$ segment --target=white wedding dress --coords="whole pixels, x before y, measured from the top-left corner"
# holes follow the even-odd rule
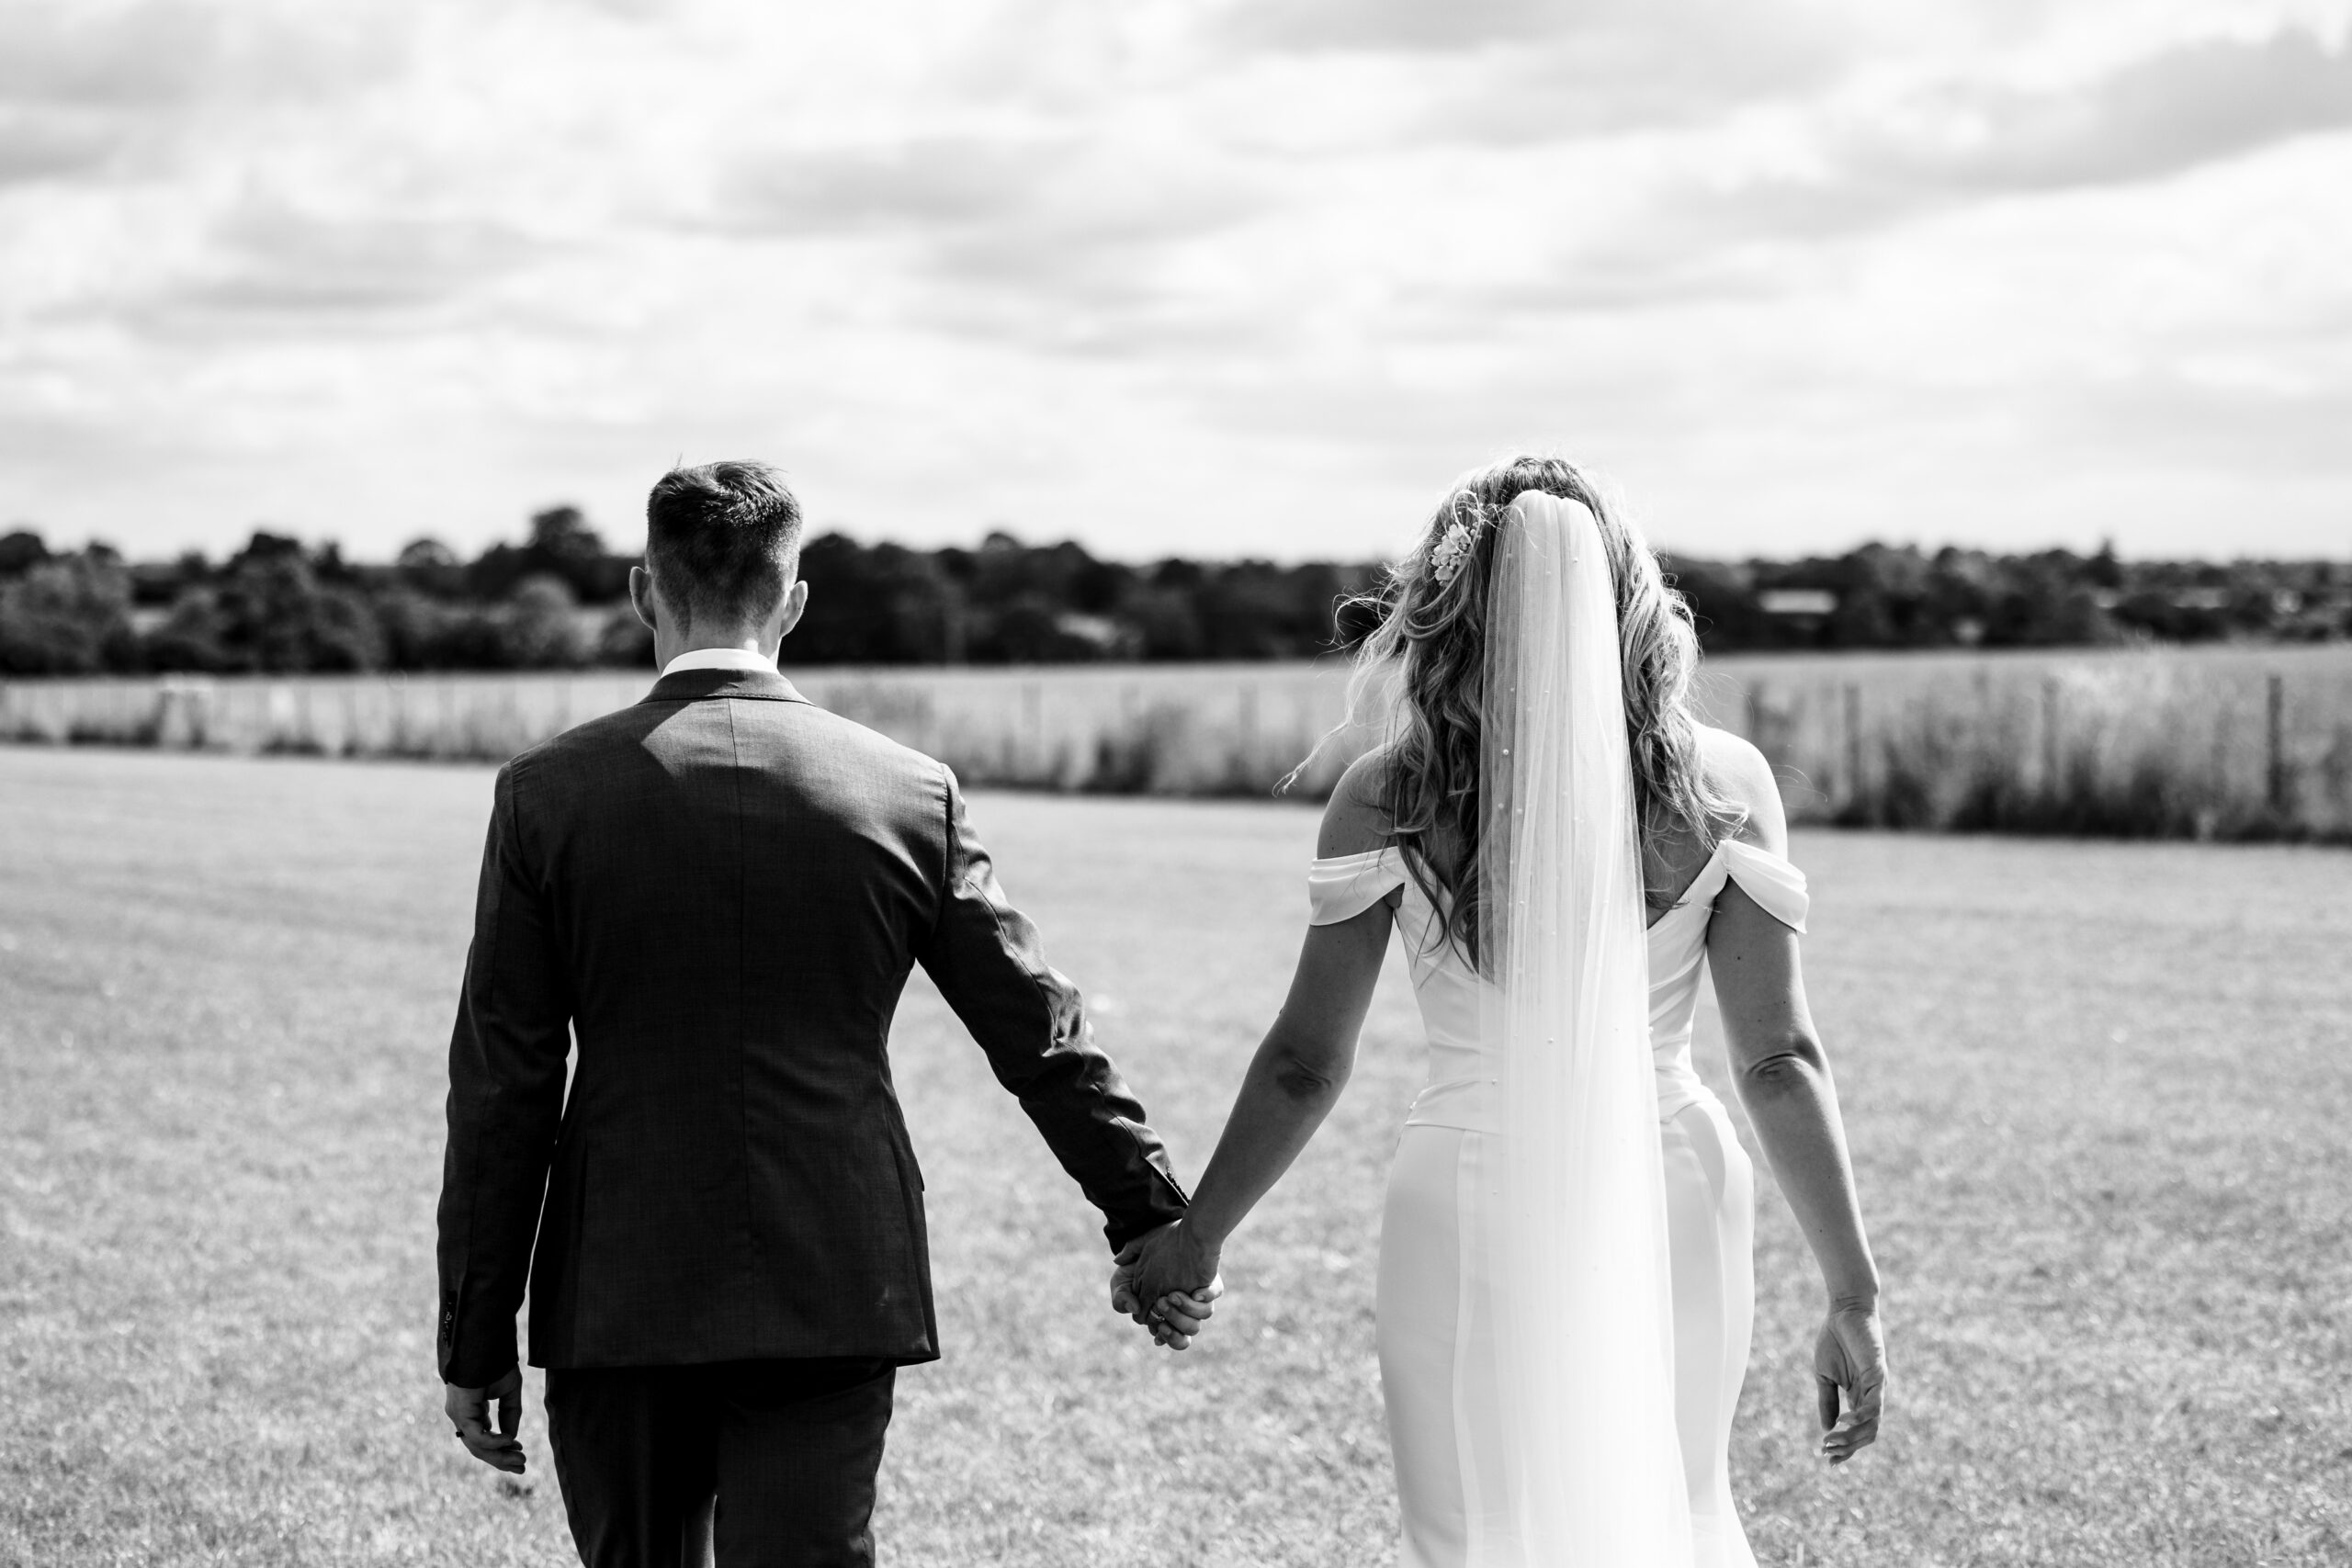
[[[1503,1165],[1504,1107],[1498,1104],[1498,1064],[1481,1044],[1486,983],[1443,936],[1438,915],[1393,848],[1315,862],[1309,880],[1314,924],[1344,921],[1402,888],[1396,922],[1430,1044],[1430,1076],[1407,1117],[1387,1189],[1377,1290],[1378,1350],[1399,1496],[1404,1568],[1451,1568],[1533,1556],[1514,1544],[1510,1401],[1573,1401],[1577,1389],[1503,1387],[1516,1359],[1495,1353],[1496,1301],[1511,1260],[1498,1256],[1488,1195]],[[1726,1446],[1747,1358],[1752,1314],[1753,1171],[1722,1105],[1692,1071],[1690,1045],[1712,911],[1730,880],[1775,918],[1802,932],[1807,906],[1804,876],[1787,862],[1746,842],[1724,840],[1679,902],[1647,927],[1649,1024],[1670,1249],[1674,1424],[1689,1499],[1692,1568],[1753,1568],[1754,1562],[1730,1494]]]

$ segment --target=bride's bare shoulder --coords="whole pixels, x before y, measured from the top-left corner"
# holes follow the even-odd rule
[[[1719,833],[1751,842],[1777,855],[1786,853],[1786,823],[1784,807],[1770,764],[1751,742],[1729,731],[1704,725],[1697,727],[1701,767],[1710,792],[1732,808],[1717,825]]]
[[[1318,858],[1329,858],[1370,852],[1385,847],[1389,840],[1386,808],[1383,803],[1385,760],[1384,752],[1376,750],[1362,756],[1351,764],[1337,783],[1323,814],[1317,852]]]

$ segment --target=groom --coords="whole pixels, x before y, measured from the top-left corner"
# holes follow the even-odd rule
[[[523,753],[498,773],[466,976],[452,1041],[444,1186],[438,1212],[439,1364],[457,1435],[485,1463],[522,1471],[515,1316],[530,1281],[530,1360],[546,1369],[550,1441],[574,1540],[589,1568],[698,1562],[715,1504],[718,1563],[868,1564],[875,1485],[898,1368],[938,1357],[919,1174],[892,1083],[886,1041],[910,966],[923,965],[1106,1224],[1114,1251],[1179,1216],[1186,1203],[1141,1107],[1093,1042],[1077,989],[1045,963],[1034,926],[1006,902],[946,767],[807,703],[775,670],[778,643],[803,613],[809,585],[796,579],[802,516],[778,473],[732,461],[671,472],[650,492],[646,561],[630,578],[633,604],[654,631],[662,677],[645,700]]]

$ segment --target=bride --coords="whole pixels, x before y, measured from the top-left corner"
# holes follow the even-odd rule
[[[1885,1372],[1875,1267],[1864,1235],[1831,1077],[1804,1002],[1797,947],[1807,905],[1804,878],[1786,859],[1783,811],[1768,764],[1747,742],[1694,722],[1688,695],[1698,653],[1688,613],[1637,533],[1565,461],[1524,457],[1465,475],[1399,569],[1384,620],[1361,654],[1357,690],[1394,701],[1384,743],[1348,770],[1327,809],[1310,876],[1311,922],[1287,1000],[1255,1057],[1187,1215],[1122,1254],[1114,1301],[1180,1349],[1211,1313],[1223,1245],[1310,1139],[1343,1087],[1392,929],[1399,935],[1430,1043],[1430,1078],[1410,1109],[1388,1180],[1377,1290],[1378,1348],[1408,1568],[1752,1567],[1730,1491],[1726,1444],[1749,1349],[1753,1173],[1723,1106],[1691,1071],[1690,1047],[1701,975],[1712,971],[1742,1103],[1821,1269],[1828,1305],[1814,1357],[1823,1456],[1840,1464],[1875,1438]]]

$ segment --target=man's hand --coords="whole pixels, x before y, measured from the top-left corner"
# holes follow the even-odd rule
[[[1874,1304],[1853,1303],[1834,1306],[1818,1337],[1815,1358],[1818,1415],[1825,1432],[1821,1451],[1832,1465],[1841,1464],[1876,1439],[1887,1372],[1883,1332]],[[1841,1393],[1846,1410],[1840,1416]]]
[[[484,1388],[466,1388],[446,1384],[445,1410],[460,1438],[473,1457],[503,1472],[520,1475],[526,1470],[526,1458],[519,1439],[523,1405],[523,1379],[519,1366]],[[494,1400],[498,1407],[497,1431],[488,1429],[489,1405]]]
[[[1176,1350],[1186,1349],[1213,1313],[1213,1303],[1224,1292],[1221,1279],[1193,1292],[1169,1292],[1147,1309],[1133,1292],[1133,1264],[1115,1265],[1111,1279],[1112,1309],[1148,1326],[1156,1344]]]
[[[1185,1350],[1213,1313],[1212,1303],[1223,1293],[1216,1249],[1203,1243],[1179,1221],[1160,1227],[1131,1243],[1118,1254],[1111,1282],[1113,1307],[1151,1329],[1155,1342],[1171,1349]]]

